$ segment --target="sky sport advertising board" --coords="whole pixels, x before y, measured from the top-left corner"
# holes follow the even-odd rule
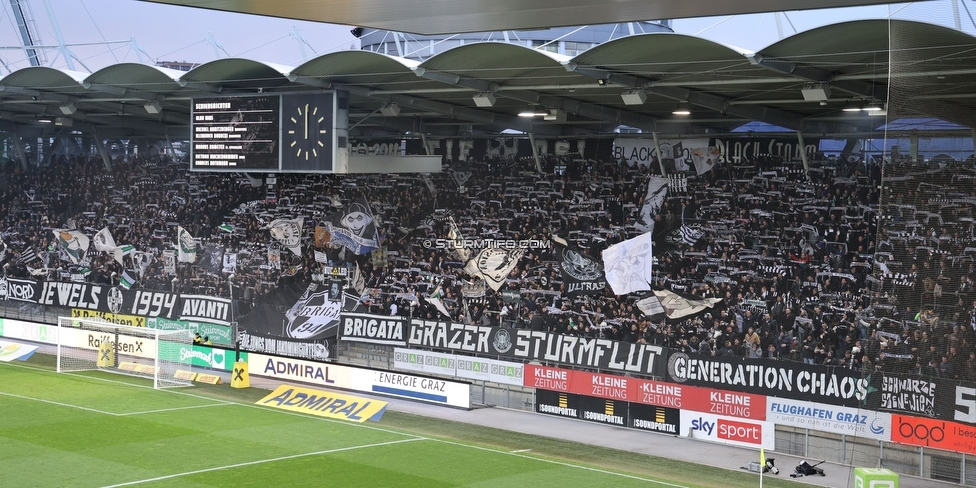
[[[684,436],[743,447],[762,448],[769,450],[775,450],[775,427],[772,422],[751,420],[721,416],[700,412],[682,410],[680,416],[681,423],[680,432]]]

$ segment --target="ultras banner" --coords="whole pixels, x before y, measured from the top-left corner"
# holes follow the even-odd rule
[[[666,356],[666,350],[659,346],[615,341],[606,339],[589,339],[545,332],[412,319],[407,340],[409,347],[445,350],[463,353],[488,355],[516,359],[526,362],[532,361],[555,362],[577,367],[627,373],[634,373],[659,376],[663,375]]]
[[[841,406],[858,407],[867,395],[869,380],[861,378],[860,371],[794,362],[699,356],[690,356],[684,353],[670,354],[667,365],[667,376],[670,381],[690,385],[710,387]]]

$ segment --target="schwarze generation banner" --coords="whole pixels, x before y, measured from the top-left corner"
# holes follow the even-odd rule
[[[411,319],[407,344],[413,348],[427,348],[474,354],[479,354],[517,359],[526,362],[534,361],[557,362],[582,368],[610,370],[625,373],[635,373],[662,376],[666,354],[664,348],[655,345],[639,344],[602,339],[589,339],[545,332]]]

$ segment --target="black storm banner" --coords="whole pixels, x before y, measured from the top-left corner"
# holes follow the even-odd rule
[[[691,356],[684,353],[674,353],[668,358],[667,373],[668,380],[689,385],[752,393],[850,407],[860,407],[868,392],[869,380],[861,378],[860,371],[794,362],[765,360],[748,360],[744,358],[730,358]]]
[[[616,341],[605,339],[592,339],[545,332],[412,319],[407,340],[409,347],[436,349],[462,353],[500,356],[527,362],[531,361],[552,362],[588,369],[659,376],[663,375],[666,353],[665,349],[659,346]]]
[[[342,313],[340,318],[339,335],[340,340],[345,341],[362,342],[395,346],[406,346],[405,334],[408,327],[406,318],[354,313]]]

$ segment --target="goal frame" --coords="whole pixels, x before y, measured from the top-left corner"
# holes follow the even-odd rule
[[[178,377],[176,371],[186,371],[192,373],[191,355],[175,353],[177,348],[193,348],[192,333],[185,329],[168,330],[117,324],[98,318],[81,318],[58,316],[56,371],[61,373],[99,370],[134,377],[152,379],[154,389],[192,386],[192,381]],[[99,364],[105,339],[110,339],[112,353],[110,365]],[[131,345],[144,343],[152,344],[144,350]],[[130,360],[121,362],[122,356]],[[94,338],[94,334],[101,334],[99,338]],[[171,356],[165,360],[164,355]]]

